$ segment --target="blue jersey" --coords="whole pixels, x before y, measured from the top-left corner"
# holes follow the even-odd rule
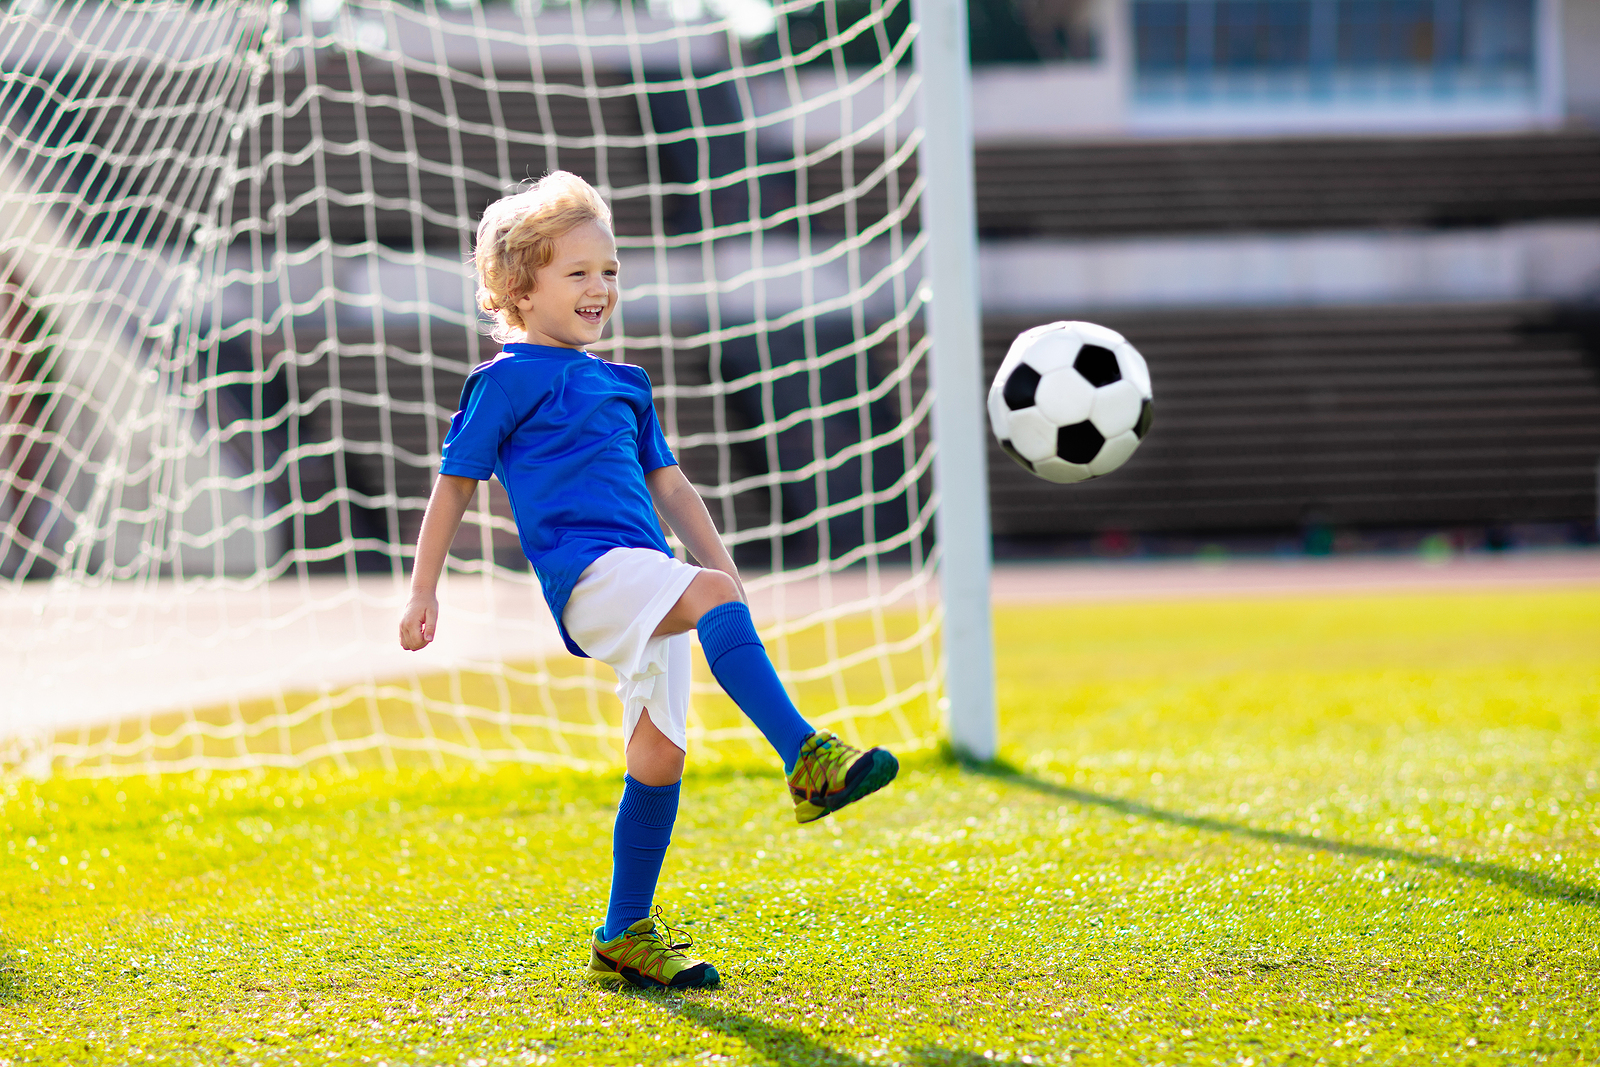
[[[677,464],[658,426],[648,374],[636,366],[609,362],[573,349],[513,342],[499,357],[472,370],[442,449],[440,473],[483,480],[493,473],[507,490],[523,550],[533,566],[568,650],[584,656],[561,623],[565,605],[580,575],[595,560],[616,547],[653,548],[671,554],[643,477],[647,471]]]

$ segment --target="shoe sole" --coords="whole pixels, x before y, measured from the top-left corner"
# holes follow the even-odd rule
[[[874,751],[872,764],[853,786],[840,794],[824,799],[824,805],[812,805],[820,808],[817,814],[809,818],[798,818],[799,812],[797,808],[797,820],[801,825],[818,820],[881,789],[897,776],[899,768],[898,761],[891,752],[884,749]]]
[[[697,985],[689,986],[663,986],[658,984],[646,985],[636,984],[618,972],[597,970],[589,966],[584,973],[587,980],[606,987],[615,988],[626,987],[646,990],[657,989],[677,990],[690,989],[708,989],[720,987],[720,976],[714,967],[709,967],[707,980]]]
[[[592,968],[586,968],[585,973],[587,980],[603,986],[614,987],[629,984],[625,978],[619,973],[607,971],[598,971]]]

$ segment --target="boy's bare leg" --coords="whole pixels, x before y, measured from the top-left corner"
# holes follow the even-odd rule
[[[701,571],[656,628],[652,636],[663,636],[684,633],[695,628],[701,616],[720,605],[742,601],[741,592],[737,582],[729,575],[720,571],[706,569]]]
[[[673,785],[682,778],[686,754],[656,727],[646,709],[641,716],[626,747],[626,765],[628,775],[642,784],[657,787]]]

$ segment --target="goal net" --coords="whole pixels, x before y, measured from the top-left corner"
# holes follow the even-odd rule
[[[395,636],[411,557],[445,429],[469,369],[495,352],[476,311],[467,259],[481,209],[520,182],[560,167],[586,176],[614,206],[624,297],[603,348],[650,371],[666,436],[735,553],[773,659],[806,715],[854,740],[921,748],[937,737],[939,660],[927,362],[910,0],[682,0],[436,4],[365,0],[143,2],[16,0],[0,11],[0,462],[1,772],[104,774],[300,765],[385,766],[463,761],[597,768],[620,760],[619,714],[609,670],[562,651],[497,482],[483,483],[446,568],[438,641],[422,653],[403,653]],[[760,737],[722,695],[698,662],[691,725],[691,760],[751,759]]]

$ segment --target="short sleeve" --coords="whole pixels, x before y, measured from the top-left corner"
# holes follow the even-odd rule
[[[667,438],[661,435],[661,422],[656,416],[656,404],[645,401],[645,412],[638,422],[638,464],[647,473],[662,467],[678,467],[678,459],[667,446]]]
[[[488,374],[474,373],[469,375],[463,389],[460,410],[454,415],[441,451],[440,474],[485,480],[493,473],[501,444],[516,429],[517,421],[506,393]]]
[[[639,429],[639,459],[642,469],[647,472],[664,467],[678,465],[677,461],[665,440],[647,385]]]

